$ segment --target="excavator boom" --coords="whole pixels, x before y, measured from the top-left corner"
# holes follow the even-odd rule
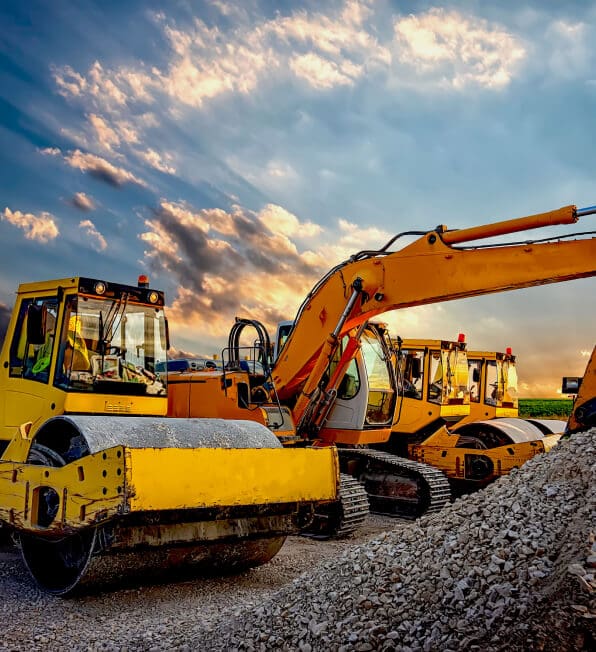
[[[280,398],[287,401],[301,392],[307,397],[318,375],[312,371],[325,366],[335,342],[351,329],[380,314],[392,310],[588,277],[596,275],[596,237],[570,240],[533,241],[469,247],[455,246],[475,240],[504,235],[526,229],[576,222],[579,215],[596,214],[596,207],[577,210],[573,205],[551,212],[467,229],[448,231],[443,226],[424,234],[401,250],[387,251],[395,238],[381,250],[360,252],[330,271],[309,294],[298,313],[293,330],[274,366],[273,377]]]

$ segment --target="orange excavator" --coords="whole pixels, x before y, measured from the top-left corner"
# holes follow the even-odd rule
[[[546,213],[454,231],[442,226],[427,232],[406,232],[394,237],[380,249],[361,251],[331,269],[306,296],[276,358],[266,329],[255,320],[237,320],[231,331],[227,348],[223,352],[224,370],[173,374],[169,376],[170,413],[174,416],[243,418],[257,421],[271,428],[286,447],[313,443],[317,446],[337,446],[345,483],[335,508],[321,519],[321,534],[348,529],[361,520],[367,504],[356,494],[363,485],[370,500],[417,502],[417,512],[440,509],[450,498],[445,474],[427,464],[369,447],[387,442],[391,436],[395,404],[395,379],[388,336],[381,326],[371,333],[369,320],[391,310],[576,279],[596,275],[596,238],[580,234],[486,245],[469,243],[532,229],[577,222],[580,217],[596,213],[596,207],[581,209],[569,206]],[[355,398],[342,425],[329,423],[332,412],[347,395]],[[257,335],[246,362],[240,341],[244,327],[256,328]],[[370,360],[363,376],[353,373],[359,352]],[[399,237],[417,237],[401,249],[392,250]]]

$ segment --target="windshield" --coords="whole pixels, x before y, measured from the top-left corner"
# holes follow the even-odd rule
[[[448,404],[460,400],[466,399],[468,392],[468,368],[466,352],[458,349],[442,350],[432,352],[430,363],[429,388],[429,400],[442,404]]]
[[[487,368],[487,380],[485,398],[486,404],[502,407],[517,407],[518,403],[518,384],[517,373],[515,363],[507,360],[489,361]]]
[[[389,369],[389,361],[379,339],[365,333],[361,340],[361,349],[367,373],[369,390],[368,401],[365,423],[369,425],[381,425],[392,421],[395,404],[395,394]]]
[[[61,334],[55,384],[63,388],[85,391],[99,391],[107,393],[128,393],[158,395],[165,395],[165,386],[156,372],[156,363],[166,360],[166,332],[164,312],[161,308],[128,302],[126,295],[119,299],[100,299],[74,295],[67,299]]]

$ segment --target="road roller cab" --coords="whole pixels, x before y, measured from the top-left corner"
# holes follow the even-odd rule
[[[118,559],[115,575],[134,565],[130,558],[160,565],[188,563],[226,571],[263,564],[277,553],[287,535],[299,532],[312,518],[315,507],[338,497],[339,469],[335,449],[285,449],[269,428],[249,420],[168,418],[167,375],[158,373],[158,364],[167,361],[168,335],[163,293],[149,288],[145,278],[136,287],[79,277],[20,285],[0,357],[0,523],[14,533],[31,574],[43,589],[65,596],[89,580],[109,579],[110,560]]]

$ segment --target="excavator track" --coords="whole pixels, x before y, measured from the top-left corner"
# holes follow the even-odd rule
[[[366,492],[361,483],[351,476],[343,473],[340,476],[340,483],[339,500],[319,507],[315,512],[313,521],[309,527],[302,531],[302,535],[318,539],[343,538],[352,534],[362,525],[369,512],[369,500]]]
[[[370,449],[346,449],[338,449],[341,469],[344,473],[348,472],[364,485],[368,495],[371,512],[411,519],[430,513],[438,512],[450,502],[451,492],[447,477],[439,470],[425,464],[402,458],[387,452]]]

